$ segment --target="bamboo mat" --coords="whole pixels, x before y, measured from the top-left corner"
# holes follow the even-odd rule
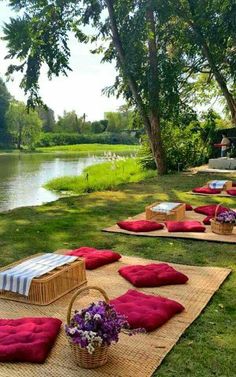
[[[185,311],[175,316],[159,329],[148,334],[140,334],[130,337],[122,333],[119,343],[110,347],[108,364],[95,370],[89,370],[81,369],[75,365],[71,357],[69,346],[62,330],[50,354],[45,363],[41,365],[25,363],[0,363],[0,377],[57,377],[61,376],[72,377],[147,377],[151,376],[167,354],[172,348],[189,325],[196,319],[231,271],[225,268],[209,267],[201,267],[171,264],[180,271],[188,275],[189,279],[188,283],[183,285],[167,286],[156,288],[144,288],[139,290],[151,294],[162,295],[178,301],[185,306]],[[88,285],[98,285],[104,289],[110,298],[114,298],[126,292],[132,285],[120,276],[117,271],[122,265],[153,263],[153,260],[125,256],[119,261],[92,271],[87,271]],[[69,294],[46,307],[29,305],[6,300],[0,300],[0,310],[2,318],[14,318],[22,316],[54,316],[65,321],[67,309],[71,294]],[[79,309],[86,306],[89,302],[98,300],[97,292],[90,290],[89,298],[84,296],[75,304],[75,308]]]
[[[205,226],[206,228],[205,232],[199,233],[195,232],[168,232],[166,228],[160,230],[148,232],[140,232],[136,233],[122,229],[117,225],[113,225],[113,226],[103,229],[103,231],[108,232],[115,233],[119,233],[136,236],[155,237],[181,238],[188,239],[193,239],[205,241],[210,241],[228,243],[236,243],[236,228],[235,226],[232,235],[221,235],[213,233],[210,226]],[[184,220],[196,220],[202,222],[206,216],[201,214],[196,213],[193,211],[186,211]],[[142,220],[146,219],[145,213],[141,213],[136,216],[128,218],[127,220]]]
[[[222,192],[218,194],[212,194],[198,193],[190,191],[185,193],[187,194],[201,196],[214,197],[221,197],[234,198],[232,199],[236,198],[236,196],[230,195],[226,193],[228,192]]]

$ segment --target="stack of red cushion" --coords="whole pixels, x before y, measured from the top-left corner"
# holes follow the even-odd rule
[[[147,331],[152,331],[161,326],[176,314],[181,312],[185,309],[181,304],[173,300],[164,297],[149,295],[133,290],[128,290],[126,293],[119,297],[110,301],[110,302],[115,308],[119,313],[126,316],[128,321],[131,328],[143,328]]]
[[[117,222],[117,225],[122,229],[134,232],[148,232],[163,229],[164,227],[163,225],[154,221],[142,220],[135,220],[131,221],[123,221]]]
[[[168,232],[204,232],[206,228],[200,223],[202,222],[192,220],[189,220],[185,221],[166,221],[165,223],[168,230]]]
[[[188,277],[182,273],[177,271],[166,263],[161,263],[157,264],[153,264],[143,265],[132,265],[121,267],[118,271],[123,277],[137,287],[156,287],[164,285],[175,284],[182,284],[187,283]]]
[[[111,250],[99,250],[94,248],[86,247],[81,247],[81,248],[73,250],[70,251],[65,254],[80,257],[84,259],[85,259],[85,263],[86,269],[91,270],[102,266],[119,260],[122,256],[120,254]]]
[[[192,192],[196,193],[209,194],[220,194],[222,190],[218,189],[212,189],[206,186],[202,186],[204,187],[198,187],[193,189]]]
[[[38,318],[28,317],[30,318],[8,319],[0,319],[0,362],[20,362],[43,363],[55,341],[60,329],[61,321],[55,318]],[[9,371],[9,377],[11,374]]]

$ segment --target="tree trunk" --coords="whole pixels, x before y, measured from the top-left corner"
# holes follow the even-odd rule
[[[149,75],[148,80],[150,112],[149,116],[151,127],[151,134],[150,136],[151,146],[154,158],[159,168],[159,174],[165,174],[167,171],[166,160],[162,141],[161,132],[160,122],[159,107],[159,93],[158,70],[157,43],[156,38],[156,30],[154,14],[151,4],[146,11],[146,15],[148,31],[148,41],[149,63]]]
[[[17,139],[17,149],[21,150],[22,138],[22,128],[20,125]]]
[[[200,28],[197,24],[195,20],[194,7],[189,0],[189,5],[191,14],[194,20],[188,20],[188,24],[189,24],[192,30],[195,35],[197,42],[202,51],[203,55],[204,55],[208,62],[212,72],[219,86],[226,101],[231,114],[232,122],[235,127],[236,125],[236,98],[234,98],[232,94],[229,90],[225,79],[216,64],[214,58],[212,54],[205,38]]]
[[[166,167],[164,155],[164,151],[162,145],[161,138],[160,121],[158,116],[152,111],[148,114],[142,99],[139,93],[139,89],[137,84],[132,74],[128,71],[126,61],[126,56],[122,44],[117,26],[112,0],[105,0],[106,5],[108,10],[111,29],[112,35],[113,43],[118,55],[118,62],[123,74],[126,78],[130,89],[143,120],[150,142],[152,151],[157,167],[158,173],[161,175],[166,173]],[[155,104],[158,106],[158,103]]]

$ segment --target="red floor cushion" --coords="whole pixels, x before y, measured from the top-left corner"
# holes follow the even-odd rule
[[[203,221],[204,225],[210,225],[211,223],[212,216],[207,216]]]
[[[165,263],[158,264],[138,265],[133,265],[121,267],[118,271],[123,277],[137,287],[154,287],[171,284],[184,284],[188,279],[188,277],[182,273],[177,271],[172,267]]]
[[[185,221],[166,221],[165,223],[168,230],[168,232],[204,232],[206,228],[198,221],[187,220]]]
[[[137,328],[144,328],[148,331],[152,331],[161,326],[176,314],[181,312],[185,309],[181,304],[173,300],[163,297],[150,295],[139,292],[135,290],[128,290],[126,293],[119,297],[110,301],[110,302],[120,314],[122,314],[126,316],[130,326],[132,329]]]
[[[193,209],[193,207],[189,204],[186,203],[185,206],[186,204],[186,211],[192,211]]]
[[[222,190],[218,189],[212,189],[206,186],[202,187],[195,188],[191,191],[197,193],[210,194],[217,194],[221,193]]]
[[[117,223],[118,226],[123,229],[134,232],[147,232],[152,231],[159,230],[164,228],[164,225],[156,222],[154,221],[140,220],[137,220],[133,221],[121,221]]]
[[[236,196],[236,189],[230,189],[226,191],[229,195],[234,196]]]
[[[204,206],[200,206],[195,208],[194,211],[197,213],[203,214],[207,216],[212,216],[212,218],[215,214],[216,209],[217,205],[208,205]],[[228,208],[221,206],[220,205],[217,211],[217,214],[221,214],[220,213],[230,210]]]
[[[60,328],[62,322],[58,319],[54,318],[49,318],[27,317],[29,318],[9,319],[0,319],[0,362],[20,362],[43,363],[47,357],[48,354],[54,343],[59,332]]]
[[[86,269],[90,270],[95,269],[104,265],[117,261],[121,258],[120,254],[111,250],[101,250],[93,248],[87,247],[80,247],[82,248],[72,250],[66,253],[66,255],[71,255],[80,257],[85,259],[85,263]]]

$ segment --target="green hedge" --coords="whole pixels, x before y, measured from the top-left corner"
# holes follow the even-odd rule
[[[37,144],[37,147],[44,147],[60,145],[86,144],[92,144],[96,143],[103,144],[123,144],[132,145],[138,143],[137,139],[133,137],[126,133],[113,133],[91,134],[87,134],[52,133],[42,133],[40,140]]]

